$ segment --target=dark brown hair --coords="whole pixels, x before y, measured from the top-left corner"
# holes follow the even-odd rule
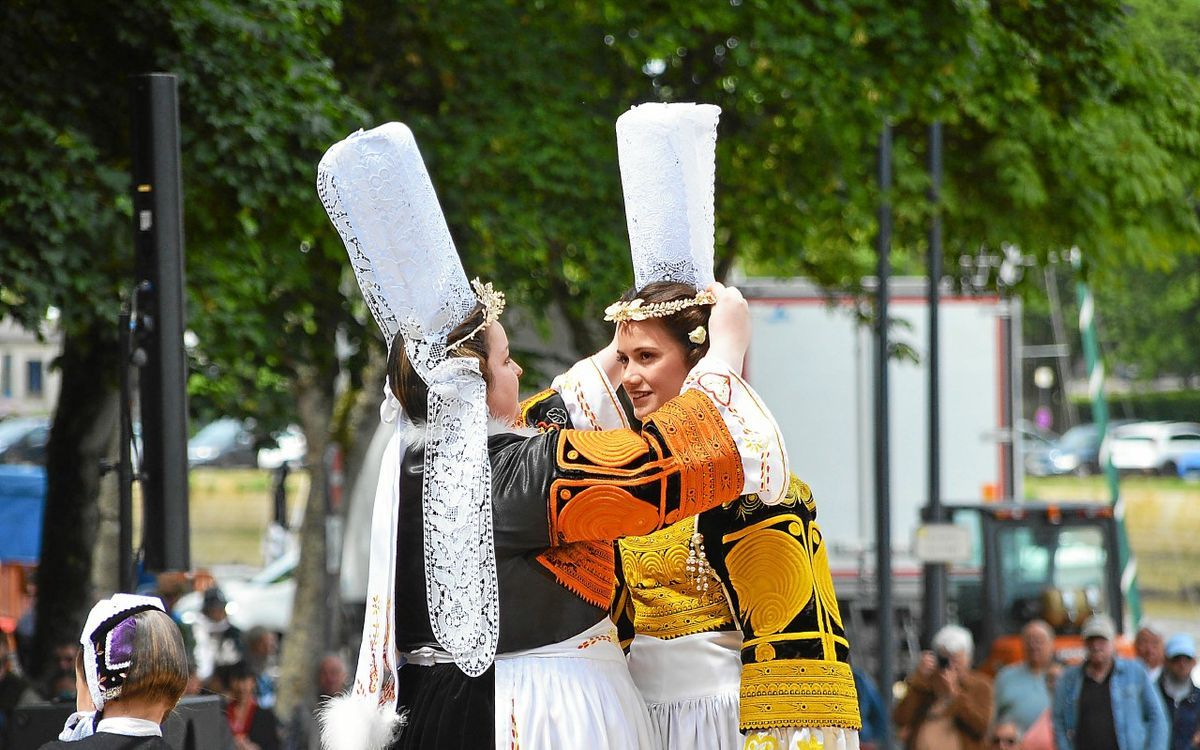
[[[388,361],[387,372],[391,390],[399,401],[408,419],[416,423],[422,423],[428,420],[428,389],[425,382],[414,368],[406,352],[402,334],[397,332],[391,344]],[[488,352],[485,340],[486,327],[479,330],[448,354],[452,357],[473,357],[478,359],[485,384],[490,386],[490,375],[487,364]],[[451,343],[461,339],[484,321],[484,307],[478,303],[463,322],[449,333],[446,340]]]
[[[648,319],[662,324],[672,338],[679,342],[684,349],[686,361],[689,366],[693,366],[709,351],[708,328],[712,305],[704,304],[685,308],[668,316]],[[661,281],[648,284],[640,290],[631,288],[622,296],[621,301],[631,301],[640,297],[646,304],[663,303],[692,298],[698,294],[696,288],[688,284],[669,281]],[[702,325],[706,331],[706,338],[702,344],[697,344],[690,340],[689,334]]]
[[[169,615],[159,610],[146,610],[133,615],[136,625],[134,636],[132,663],[118,700],[139,699],[154,703],[163,703],[173,708],[183,695],[189,675],[187,655],[179,628]]]

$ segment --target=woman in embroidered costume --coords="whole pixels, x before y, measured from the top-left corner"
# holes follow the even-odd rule
[[[618,542],[618,588],[613,610],[624,642],[629,642],[631,673],[645,699],[664,748],[809,748],[857,748],[860,722],[848,651],[811,491],[793,475],[783,502],[750,493],[652,535]],[[637,419],[644,419],[690,382],[689,369],[709,352],[711,296],[697,290],[711,282],[713,263],[713,179],[718,108],[708,105],[648,105],[635,108],[618,119],[617,130],[637,288],[606,310],[606,320],[615,321],[624,388]],[[783,447],[776,434],[747,439],[762,448],[764,468],[771,464],[768,454]]]
[[[398,424],[382,465],[373,517],[367,615],[355,684],[348,695],[334,699],[323,714],[322,744],[328,749],[429,748],[651,748],[658,747],[604,607],[611,589],[612,540],[627,534],[644,534],[752,491],[772,500],[783,496],[786,465],[781,448],[768,470],[761,465],[762,445],[747,443],[747,428],[771,435],[774,425],[766,411],[747,418],[743,412],[758,398],[736,374],[748,343],[748,309],[735,290],[714,289],[711,353],[694,366],[692,378],[720,384],[725,395],[719,404],[706,389],[690,386],[644,420],[640,431],[515,430],[519,417],[563,427],[600,421],[617,407],[608,384],[617,365],[612,347],[556,379],[554,395],[522,410],[515,401],[520,368],[510,359],[500,316],[504,297],[478,281],[468,285],[412,134],[394,123],[351,136],[326,152],[317,174],[323,204],[347,246],[364,297],[389,342],[389,390],[382,417]],[[413,425],[400,428],[399,406]],[[502,423],[489,431],[488,414]]]
[[[163,739],[161,725],[183,695],[188,677],[187,657],[181,634],[157,598],[123,594],[117,594],[96,604],[89,614],[80,641],[82,649],[77,665],[78,711],[69,718],[58,740],[42,746],[41,750],[170,750],[170,745]]]

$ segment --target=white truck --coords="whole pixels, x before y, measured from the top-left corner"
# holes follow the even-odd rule
[[[831,566],[847,626],[858,640],[873,640],[875,594],[874,329],[859,316],[854,297],[829,294],[804,279],[769,280],[751,279],[737,283],[750,303],[753,334],[745,374],[769,405],[784,434],[793,471],[811,486],[818,503],[818,519],[829,547]],[[1020,383],[1018,368],[1007,380],[1003,371],[1021,358],[1005,350],[1001,313],[1005,304],[1011,305],[1013,330],[1020,331],[1019,308],[992,295],[962,296],[946,291],[940,301],[941,496],[944,503],[962,505],[1022,496],[1021,473],[1016,471],[1015,487],[1005,487],[1004,430],[1006,383]],[[913,541],[928,499],[928,310],[925,279],[895,278],[890,284],[890,342],[905,347],[917,357],[894,356],[889,363],[891,531],[894,592],[898,622],[910,652],[916,651],[922,568],[913,555]],[[1015,466],[1021,467],[1020,442],[1015,440]],[[1016,405],[1009,413],[1021,415]]]

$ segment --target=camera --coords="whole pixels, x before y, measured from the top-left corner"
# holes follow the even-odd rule
[[[950,659],[948,655],[939,652],[935,655],[937,668],[939,670],[944,670],[950,668]]]

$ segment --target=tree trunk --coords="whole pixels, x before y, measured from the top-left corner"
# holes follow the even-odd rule
[[[316,674],[318,663],[326,648],[326,629],[331,621],[328,599],[326,564],[326,539],[327,479],[324,459],[329,442],[332,408],[332,379],[325,380],[310,367],[297,378],[295,389],[300,420],[307,440],[306,458],[310,474],[309,492],[299,533],[300,557],[295,575],[296,585],[291,622],[282,646],[276,714],[290,727],[298,712],[311,710],[316,700]]]
[[[98,524],[97,498],[100,487],[100,461],[109,453],[118,422],[119,396],[115,376],[118,358],[117,347],[107,341],[111,331],[93,330],[65,337],[61,365],[61,389],[47,448],[47,487],[39,568],[33,664],[28,665],[35,676],[44,675],[51,662],[53,645],[64,642],[77,642],[86,614],[94,602],[92,587],[93,552]]]
[[[387,351],[373,340],[368,343],[364,340],[364,345],[369,347],[367,362],[361,373],[362,387],[354,396],[354,404],[347,412],[348,423],[345,431],[349,438],[349,444],[345,446],[344,473],[346,480],[343,496],[348,503],[355,490],[354,484],[357,480],[372,438],[379,426],[379,407],[383,397],[383,390],[386,377]]]

